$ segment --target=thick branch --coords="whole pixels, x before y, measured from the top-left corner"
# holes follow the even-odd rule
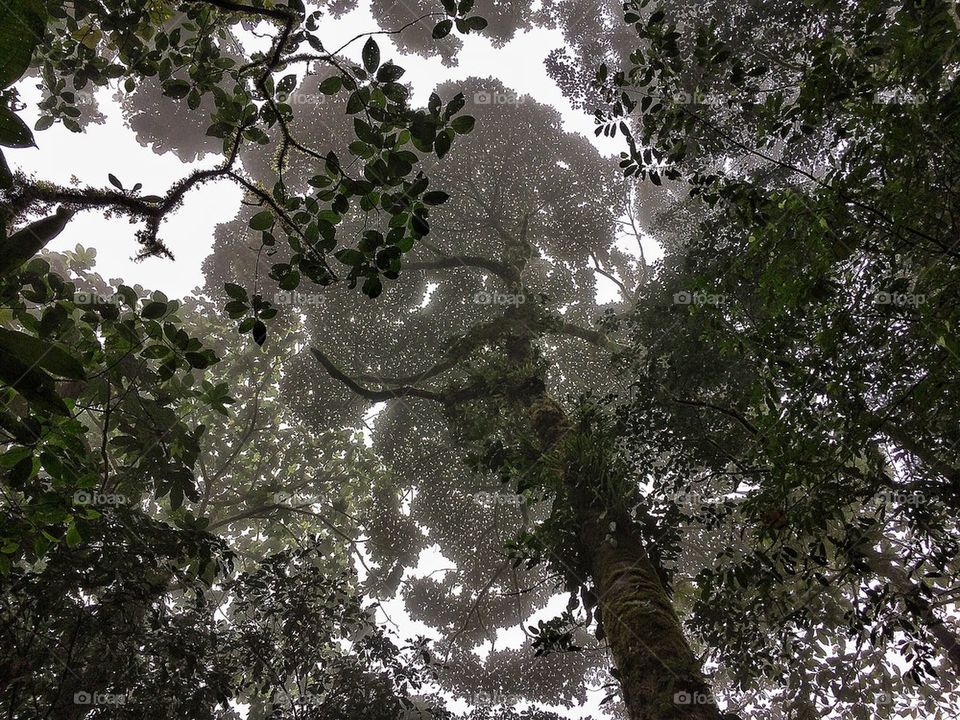
[[[605,333],[580,326],[573,323],[563,322],[556,331],[557,333],[579,338],[601,348],[617,350],[625,348],[607,337]]]
[[[297,16],[290,8],[282,6],[270,7],[256,7],[226,0],[192,0],[195,2],[214,6],[222,10],[244,14],[268,17],[286,23],[295,21]]]
[[[146,221],[148,227],[139,237],[144,247],[143,256],[156,255],[173,257],[158,237],[159,226],[162,219],[180,205],[187,192],[195,186],[214,179],[232,176],[232,170],[238,155],[243,132],[246,126],[241,126],[238,130],[229,154],[224,163],[216,168],[196,171],[177,182],[159,202],[151,202],[127,192],[87,187],[83,189],[66,188],[47,183],[23,183],[12,196],[9,205],[10,220],[14,220],[21,214],[42,205],[61,203],[71,210],[101,208],[113,209]]]
[[[519,277],[515,269],[499,262],[478,256],[462,255],[464,256],[445,256],[432,260],[407,263],[404,267],[405,271],[420,270],[445,269],[467,267],[476,267],[484,269],[500,277],[509,283],[519,282]]]
[[[955,485],[960,485],[960,470],[937,457],[935,453],[925,447],[901,427],[888,419],[884,419],[880,425],[880,430],[898,446],[913,455],[935,472]]]
[[[330,376],[347,386],[352,392],[373,402],[382,402],[403,397],[418,397],[444,403],[444,396],[438,393],[406,385],[388,389],[376,390],[364,387],[340,370],[329,358],[316,348],[310,348],[311,352],[325,369]]]
[[[905,604],[926,623],[931,633],[936,639],[941,650],[945,653],[955,670],[960,671],[960,637],[934,613],[929,600],[922,595],[920,586],[914,583],[906,571],[892,562],[890,556],[871,547],[864,546],[858,549],[866,558],[871,568],[879,575],[887,579],[904,600]]]

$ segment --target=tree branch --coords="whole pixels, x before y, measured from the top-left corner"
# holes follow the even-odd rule
[[[736,411],[719,406],[706,402],[694,400],[687,400],[670,395],[671,400],[677,404],[710,409],[734,419],[753,435],[760,435],[759,430],[748,420],[742,415]]]
[[[310,347],[311,352],[324,368],[330,376],[347,386],[352,392],[373,402],[382,402],[403,397],[418,397],[444,403],[446,398],[441,394],[408,385],[387,389],[374,390],[362,386],[338,368],[329,358],[316,348]]]

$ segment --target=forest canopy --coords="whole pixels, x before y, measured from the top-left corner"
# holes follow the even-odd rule
[[[960,187],[960,5],[943,0],[704,1],[282,0],[8,0],[0,5],[0,717],[117,718],[436,720],[693,720],[940,719],[960,716]]]

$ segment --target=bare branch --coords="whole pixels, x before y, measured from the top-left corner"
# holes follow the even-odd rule
[[[316,348],[310,347],[311,351],[330,376],[347,386],[352,392],[373,402],[382,402],[403,397],[418,397],[443,403],[445,399],[441,394],[407,385],[387,389],[375,390],[364,387],[340,370],[329,358]]]

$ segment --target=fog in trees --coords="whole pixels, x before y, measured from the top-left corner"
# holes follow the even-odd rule
[[[154,718],[808,720],[815,718],[953,718],[960,708],[958,615],[957,256],[958,12],[953,3],[649,3],[435,1],[63,3],[17,0],[0,16],[0,293],[0,470],[0,712],[11,718]],[[122,253],[203,272],[199,288],[175,298],[165,277],[106,278],[98,266]],[[51,163],[106,125],[123,139],[77,173],[100,184],[48,179]],[[121,146],[183,167],[172,185],[114,172]],[[168,220],[214,216],[233,217],[186,249]],[[68,244],[81,213],[127,233],[121,248],[94,237]],[[216,182],[241,200],[229,209],[195,204]],[[501,68],[520,49],[529,64]]]

